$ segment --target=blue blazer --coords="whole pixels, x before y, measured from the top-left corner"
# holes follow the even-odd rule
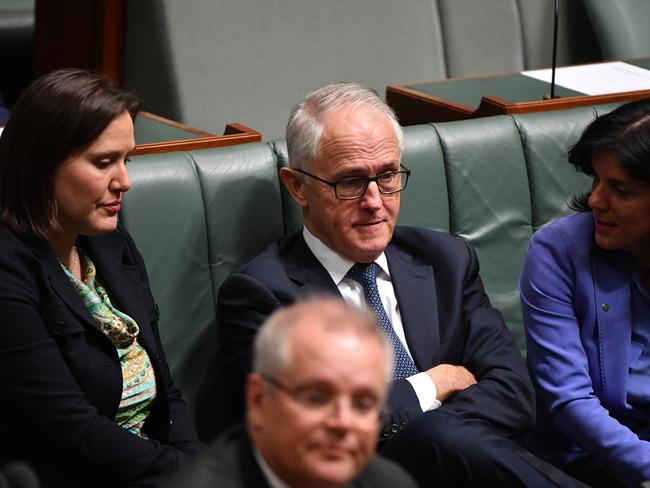
[[[547,421],[554,427],[561,461],[566,463],[587,452],[603,463],[622,480],[635,485],[645,479],[650,479],[650,442],[640,440],[636,433],[649,425],[635,417],[632,407],[626,403],[628,370],[631,341],[631,272],[628,255],[624,252],[602,250],[595,244],[592,212],[584,212],[563,218],[535,233],[529,246],[520,282],[521,297],[527,337],[529,367],[538,398],[538,415],[542,424]]]
[[[68,486],[119,487],[153,485],[201,449],[187,408],[171,379],[157,328],[158,312],[150,291],[143,260],[130,237],[121,227],[111,234],[94,237],[81,237],[79,244],[96,265],[98,276],[117,308],[132,317],[140,327],[138,340],[150,357],[156,376],[157,396],[143,430],[149,439],[136,437],[115,423],[114,419],[122,394],[122,374],[116,348],[101,331],[65,274],[47,241],[16,235],[0,224],[0,399],[0,463],[14,458],[23,459],[33,466],[46,486]]]
[[[511,437],[530,428],[534,417],[533,390],[522,358],[499,312],[491,307],[479,276],[479,266],[474,250],[462,239],[434,231],[398,226],[385,252],[405,331],[407,343],[419,370],[423,371],[442,363],[464,365],[476,376],[478,383],[453,396],[440,408],[462,418],[487,420],[497,432]],[[219,323],[225,364],[236,413],[243,414],[243,388],[245,375],[251,370],[251,349],[253,337],[265,319],[277,308],[306,296],[326,293],[341,297],[337,286],[305,243],[301,231],[270,246],[266,251],[233,273],[220,288],[218,300]],[[382,437],[389,438],[411,419],[422,413],[416,394],[408,381],[403,379],[394,382],[389,400],[393,415],[385,422]]]

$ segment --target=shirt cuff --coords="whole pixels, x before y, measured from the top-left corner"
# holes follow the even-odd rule
[[[429,376],[426,372],[423,372],[406,378],[413,388],[419,401],[420,406],[423,412],[434,410],[441,406],[441,402],[436,398],[437,394],[437,390],[435,385]]]

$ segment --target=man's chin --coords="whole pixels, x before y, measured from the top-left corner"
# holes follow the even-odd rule
[[[348,459],[340,459],[336,460],[330,459],[324,459],[319,462],[318,469],[314,470],[315,480],[318,480],[318,486],[341,486],[346,484],[357,476],[359,471],[352,460]]]
[[[381,238],[382,239],[370,240],[360,243],[355,248],[355,253],[356,259],[352,259],[356,262],[372,262],[383,252],[388,244],[388,240]]]

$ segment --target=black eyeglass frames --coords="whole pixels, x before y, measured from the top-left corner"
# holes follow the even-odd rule
[[[315,179],[332,187],[337,198],[343,200],[353,200],[361,198],[365,195],[370,182],[375,182],[381,194],[392,194],[400,192],[407,186],[408,181],[411,171],[400,163],[400,171],[384,173],[373,177],[361,177],[347,178],[334,182],[326,180],[299,168],[295,168],[295,171]]]

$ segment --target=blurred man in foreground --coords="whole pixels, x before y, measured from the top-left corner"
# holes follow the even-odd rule
[[[416,487],[415,483],[399,466],[374,454],[383,409],[391,376],[392,350],[370,312],[349,307],[341,300],[328,298],[307,300],[280,310],[269,318],[256,337],[254,345],[254,371],[248,375],[246,385],[247,427],[239,426],[224,433],[199,460],[172,480],[166,487],[268,487],[272,488],[343,487]]]

